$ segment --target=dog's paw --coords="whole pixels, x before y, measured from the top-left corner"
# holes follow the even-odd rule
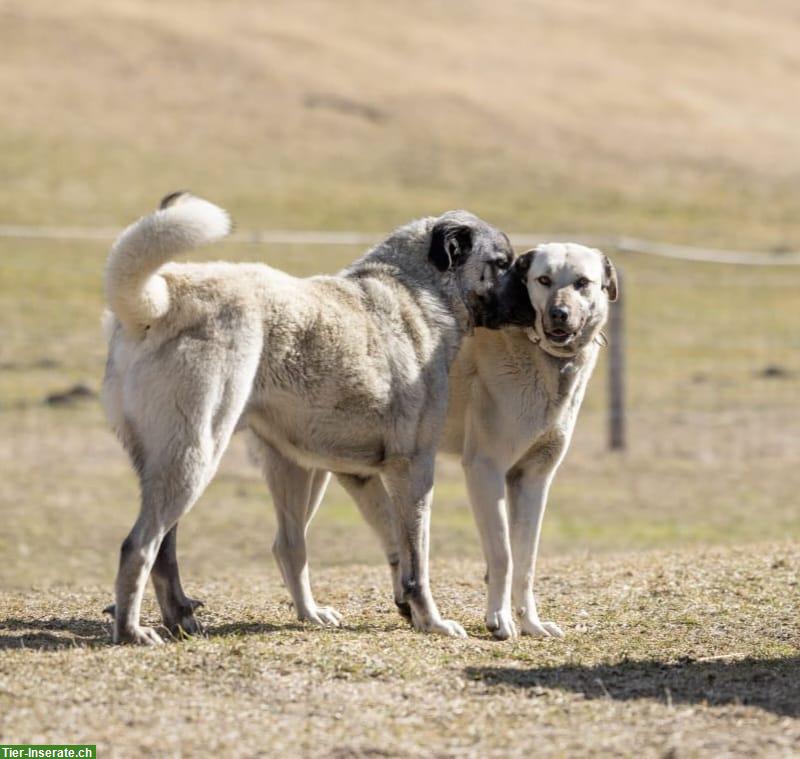
[[[298,616],[300,620],[321,626],[326,626],[339,627],[343,616],[335,609],[331,607],[318,606],[306,613]]]
[[[164,641],[152,627],[137,626],[126,630],[115,630],[114,635],[114,643],[147,646],[154,646],[163,645]]]
[[[190,598],[186,597],[186,603],[190,606],[192,611],[194,611],[199,608],[204,607],[205,605],[204,601]]]
[[[181,615],[179,619],[164,620],[164,625],[169,632],[174,638],[179,639],[189,636],[200,635],[203,631],[202,626],[193,613],[193,611],[189,611]]]
[[[510,609],[504,610],[487,611],[486,620],[486,627],[496,639],[501,640],[516,639],[519,635]]]
[[[540,620],[527,617],[521,617],[520,624],[522,634],[542,638],[564,638],[566,634],[553,622]]]
[[[450,637],[467,638],[466,630],[457,622],[453,620],[448,620],[440,619],[423,624],[414,623],[414,628],[421,632],[431,633]]]
[[[205,605],[203,601],[185,597],[183,603],[172,608],[167,614],[163,616],[163,624],[173,637],[180,639],[189,636],[202,634],[203,630],[201,623],[196,618],[194,614],[195,610]]]

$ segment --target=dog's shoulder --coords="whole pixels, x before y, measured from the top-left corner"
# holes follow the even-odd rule
[[[441,277],[437,277],[429,259],[431,229],[435,218],[423,218],[411,222],[396,229],[385,239],[379,243],[341,272],[342,276],[355,281],[366,283],[379,281],[391,288],[409,288],[414,291],[433,293],[441,289]]]
[[[358,292],[367,310],[377,318],[388,318],[402,325],[402,330],[418,341],[423,340],[423,333],[435,332],[442,336],[456,329],[456,324],[453,307],[445,293],[441,278],[428,261],[429,227],[427,220],[419,220],[398,229],[383,242],[341,272],[341,276]]]

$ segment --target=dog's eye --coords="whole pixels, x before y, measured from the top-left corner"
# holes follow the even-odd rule
[[[582,277],[575,281],[575,287],[580,290],[584,288],[588,285],[590,281],[586,277]]]
[[[507,259],[496,259],[492,261],[493,266],[500,270],[506,270],[509,266],[511,262]]]
[[[550,287],[552,283],[552,280],[547,276],[544,275],[537,278],[537,282],[542,285],[546,287]]]

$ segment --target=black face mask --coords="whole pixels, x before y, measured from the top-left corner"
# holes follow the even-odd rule
[[[530,301],[526,283],[528,267],[524,265],[517,265],[521,259],[517,259],[514,263],[502,276],[496,285],[481,300],[480,308],[476,309],[476,325],[492,329],[499,329],[504,326],[511,325],[530,327],[534,326],[535,312]]]

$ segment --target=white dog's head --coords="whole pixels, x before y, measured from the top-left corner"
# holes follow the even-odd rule
[[[595,339],[606,322],[609,302],[618,298],[618,281],[615,268],[606,255],[599,250],[572,243],[549,243],[540,245],[517,258],[498,289],[499,320],[490,326],[498,327],[504,324],[513,324],[529,328],[531,337],[547,352],[554,356],[567,357],[576,353]]]

